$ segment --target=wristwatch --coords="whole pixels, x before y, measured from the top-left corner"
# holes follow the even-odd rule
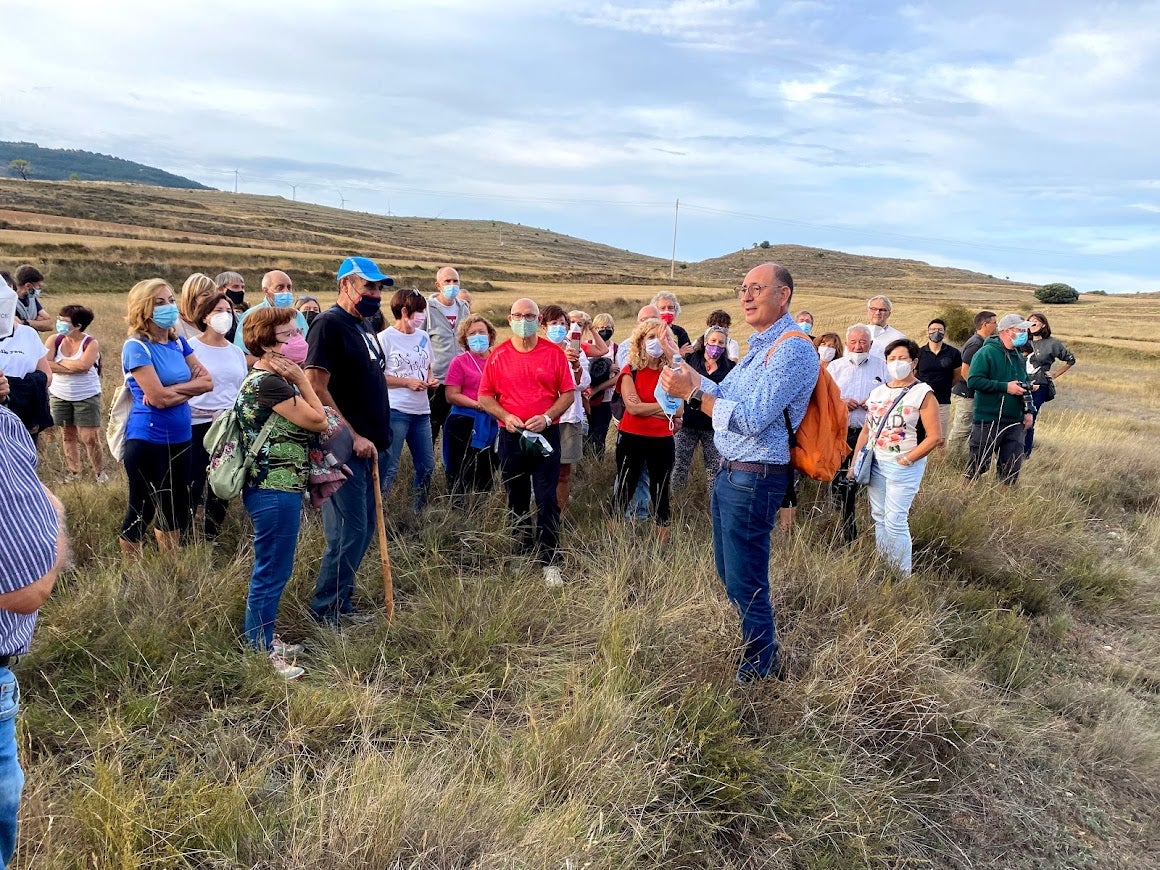
[[[543,416],[546,423],[546,427],[544,428],[549,428],[553,423],[552,419],[549,415],[545,414]]]
[[[703,390],[695,388],[686,401],[689,409],[700,412],[701,408],[702,399],[704,395]]]

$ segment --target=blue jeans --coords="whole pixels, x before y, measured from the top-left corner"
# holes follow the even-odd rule
[[[647,466],[642,472],[634,493],[625,512],[625,519],[645,520],[649,517],[651,500],[650,491],[650,479]]]
[[[352,474],[345,484],[335,492],[322,508],[323,524],[327,545],[322,557],[314,595],[311,601],[311,612],[317,620],[335,622],[341,614],[353,612],[352,597],[355,585],[355,576],[375,532],[375,496],[371,462],[378,460],[353,457],[347,462]]]
[[[244,633],[249,646],[264,651],[272,649],[274,627],[282,593],[292,573],[302,512],[302,493],[250,488],[243,490],[243,503],[251,518],[254,528],[254,562],[247,600],[244,624]]]
[[[1032,391],[1032,400],[1035,411],[1035,416],[1031,427],[1025,431],[1024,448],[1024,453],[1025,457],[1030,457],[1034,444],[1035,425],[1037,421],[1039,411],[1046,400],[1047,388],[1041,385],[1039,389]]]
[[[19,805],[24,782],[24,774],[19,763],[15,734],[16,718],[19,707],[19,687],[14,674],[7,668],[0,668],[0,866],[7,866],[15,850],[17,839],[17,822]]]
[[[926,465],[926,457],[908,466],[902,466],[895,461],[875,461],[867,490],[874,523],[877,551],[904,575],[910,575],[912,567],[912,541],[908,522],[909,510],[918,491]]]
[[[392,434],[391,447],[379,455],[380,471],[380,482],[384,496],[389,493],[398,470],[404,443],[410,448],[414,470],[414,509],[417,514],[426,506],[435,466],[435,462],[430,414],[409,414],[392,409],[390,416]]]
[[[721,470],[715,478],[711,502],[715,566],[731,602],[741,617],[743,649],[738,678],[766,677],[777,665],[778,646],[769,583],[770,539],[788,483],[790,470],[765,474]]]

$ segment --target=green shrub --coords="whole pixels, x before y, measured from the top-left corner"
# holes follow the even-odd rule
[[[1079,294],[1077,290],[1069,285],[1062,283],[1052,283],[1036,288],[1035,295],[1038,300],[1047,304],[1067,304],[1077,302],[1079,298]]]
[[[960,344],[968,339],[975,330],[974,326],[973,315],[965,306],[955,303],[948,303],[939,310],[936,316],[946,322],[946,339],[951,342]]]

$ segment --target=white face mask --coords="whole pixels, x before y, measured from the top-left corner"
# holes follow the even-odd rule
[[[836,350],[831,346],[827,345],[823,345],[818,347],[818,353],[821,361],[827,363],[831,361],[835,358]]]
[[[233,313],[226,311],[219,311],[214,313],[208,318],[207,325],[214,331],[222,335],[227,334],[233,324]]]
[[[858,352],[848,351],[847,356],[854,365],[860,365],[865,362],[869,355],[869,352]]]
[[[905,379],[911,374],[912,368],[912,362],[905,360],[894,360],[887,362],[887,368],[893,380],[901,381]]]

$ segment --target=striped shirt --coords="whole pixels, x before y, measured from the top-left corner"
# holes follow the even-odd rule
[[[28,432],[17,416],[5,408],[0,407],[0,541],[0,593],[12,592],[28,586],[48,573],[55,563],[58,528],[57,514],[36,474],[37,452]],[[28,652],[37,614],[17,614],[0,608],[0,655],[21,655]]]
[[[834,360],[829,364],[827,370],[839,388],[842,399],[853,399],[864,404],[872,391],[880,385],[890,380],[884,357],[875,355],[872,351],[867,359],[857,366],[849,356],[844,356]],[[860,407],[849,410],[848,427],[854,429],[860,429],[864,424],[867,414],[866,408]]]
[[[818,355],[809,339],[787,338],[767,360],[765,356],[784,331],[798,329],[795,320],[787,313],[764,331],[753,335],[748,342],[748,352],[719,385],[702,375],[701,390],[715,398],[712,414],[715,444],[722,458],[727,460],[775,464],[789,464],[789,443],[782,410],[787,408],[795,430],[801,423],[817,380],[820,364]]]

